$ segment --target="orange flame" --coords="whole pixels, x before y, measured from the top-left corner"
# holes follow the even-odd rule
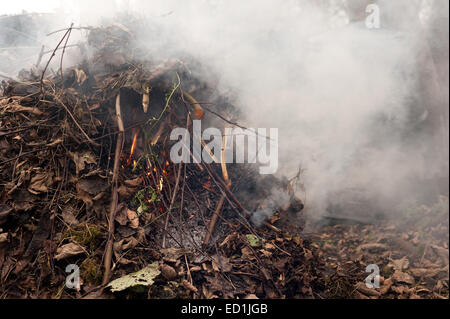
[[[138,133],[136,132],[133,138],[133,140],[130,152],[130,159],[133,154],[135,149],[137,138]]]

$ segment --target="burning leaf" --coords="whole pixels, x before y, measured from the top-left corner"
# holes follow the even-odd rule
[[[153,263],[138,271],[127,275],[112,281],[107,285],[111,290],[113,292],[122,291],[132,287],[141,286],[149,286],[153,285],[155,279],[160,273],[158,261]]]
[[[65,259],[66,258],[80,254],[85,252],[85,250],[80,245],[73,243],[69,243],[67,244],[62,246],[57,249],[57,253],[54,258],[57,260]]]

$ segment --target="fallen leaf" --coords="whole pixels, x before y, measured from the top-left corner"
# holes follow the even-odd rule
[[[375,252],[384,251],[388,249],[388,248],[385,244],[377,243],[367,243],[369,244],[364,244],[359,246],[357,250],[359,251],[364,250],[366,250],[370,252]]]
[[[74,210],[73,207],[69,206],[67,206],[62,212],[61,214],[64,221],[66,223],[69,225],[76,225],[80,222],[75,218],[74,214]]]
[[[169,281],[171,281],[175,279],[178,275],[175,269],[169,265],[165,264],[162,264],[159,269],[160,269],[162,275]]]
[[[183,278],[182,282],[181,282],[184,288],[193,292],[196,293],[198,292],[198,289],[186,280],[184,279]]]
[[[53,183],[53,172],[38,172],[40,173],[36,173],[36,175],[31,178],[30,185],[28,189],[30,192],[36,195],[40,193],[44,193],[48,192],[48,187],[50,187]]]
[[[122,291],[132,287],[141,286],[149,286],[153,285],[155,279],[160,273],[158,261],[153,263],[148,265],[142,269],[138,271],[124,276],[120,278],[114,280],[107,285],[111,290],[113,292]]]
[[[128,216],[127,212],[128,208],[127,208],[125,203],[120,203],[117,207],[115,217],[115,221],[119,223],[120,225],[125,226],[128,222]]]
[[[134,210],[127,209],[126,213],[127,215],[127,217],[130,222],[130,227],[135,229],[139,227],[139,218],[136,212],[132,211]]]
[[[88,164],[96,164],[95,156],[90,152],[87,152],[80,154],[77,152],[71,152],[69,151],[68,153],[71,157],[76,167],[76,174],[78,175],[81,171],[85,169],[87,163]]]
[[[8,233],[0,233],[0,244],[3,243],[7,242],[8,240]]]
[[[102,178],[96,177],[91,177],[87,178],[83,178],[78,181],[76,186],[77,190],[81,190],[91,195],[96,195],[100,193],[105,191],[108,187],[108,185]]]
[[[6,110],[6,112],[12,112],[10,113],[21,112],[27,112],[31,113],[35,115],[41,115],[44,113],[35,107],[28,107],[17,104],[11,104]]]
[[[393,275],[392,278],[395,282],[411,284],[411,286],[415,282],[414,278],[410,275],[401,271],[397,270],[396,270]]]
[[[246,237],[249,243],[252,247],[256,247],[260,246],[260,243],[258,237],[252,234],[247,234]]]
[[[423,268],[413,268],[409,271],[411,272],[413,276],[418,277],[433,277],[440,273],[440,269],[438,268],[431,269]]]
[[[392,260],[390,264],[387,265],[390,266],[395,270],[400,270],[400,271],[408,269],[409,265],[409,260],[405,257],[402,258],[398,260]]]
[[[66,258],[80,254],[85,252],[85,250],[80,245],[73,243],[69,243],[62,246],[57,249],[57,253],[54,258],[57,260],[65,259]]]
[[[359,282],[356,284],[356,288],[357,290],[365,295],[372,296],[380,296],[381,294],[380,292],[372,288],[368,288],[365,283],[361,282]]]
[[[392,278],[389,278],[385,280],[383,284],[380,288],[380,294],[383,295],[387,293],[390,289],[393,284],[393,282]]]
[[[189,255],[193,254],[193,252],[189,250],[182,248],[168,248],[164,249],[161,249],[160,251],[164,256],[165,259],[173,260],[176,262],[177,259],[184,255]]]
[[[142,184],[142,179],[141,177],[137,177],[136,179],[129,180],[125,180],[124,182],[126,186],[132,187],[135,188]]]

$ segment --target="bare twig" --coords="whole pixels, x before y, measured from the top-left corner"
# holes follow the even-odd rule
[[[35,66],[36,70],[41,62],[42,58],[44,54],[44,50],[45,46],[43,45],[42,44],[41,50],[38,56],[37,62],[36,62]]]
[[[63,68],[63,59],[67,44],[68,41],[70,37],[72,30],[72,24],[69,29],[68,32],[64,45],[63,50],[61,55],[60,64],[61,83],[62,89],[64,89],[64,85]]]
[[[105,268],[102,285],[106,285],[110,279],[111,273],[111,265],[113,249],[114,224],[115,214],[117,209],[118,199],[118,176],[119,172],[120,156],[122,151],[123,145],[123,137],[124,133],[120,108],[120,92],[116,100],[116,108],[117,122],[119,129],[116,145],[114,162],[112,182],[112,194],[110,206],[108,235],[108,239],[105,252],[104,263],[104,270]]]
[[[210,238],[212,235],[214,231],[215,225],[222,209],[222,207],[226,198],[225,193],[222,193],[222,194],[217,205],[212,217],[209,225],[208,230],[205,235],[204,242],[204,246],[208,245]],[[225,159],[226,143],[226,135],[224,135],[222,139],[221,160],[222,175],[223,175],[227,188],[231,185],[231,181],[229,179],[228,173],[227,171]]]
[[[53,51],[53,52],[48,61],[42,73],[40,81],[40,91],[43,96],[44,93],[44,86],[43,81],[45,73],[52,59],[56,54],[56,52],[63,41],[67,36],[70,32],[72,28],[73,24],[73,22],[67,31],[66,31],[64,35],[59,42]]]

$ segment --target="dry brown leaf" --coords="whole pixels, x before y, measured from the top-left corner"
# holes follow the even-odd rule
[[[126,250],[131,249],[137,246],[138,244],[138,240],[135,238],[131,236],[126,238],[120,240],[120,241],[114,243],[113,246],[114,252],[117,258],[119,258],[122,252]]]
[[[169,265],[165,264],[161,264],[160,267],[161,274],[169,281],[171,281],[175,279],[178,275],[175,269]]]
[[[392,278],[387,278],[389,279],[384,280],[383,284],[380,288],[380,294],[383,295],[387,293],[390,289],[393,284],[393,282]]]
[[[410,269],[410,273],[411,272],[413,276],[418,277],[433,277],[440,273],[440,269],[438,268],[429,269],[427,268],[414,268]]]
[[[198,292],[198,289],[186,280],[184,279],[183,278],[182,282],[181,282],[184,288],[193,292],[196,293]]]
[[[409,265],[409,260],[405,257],[402,258],[397,260],[392,260],[390,264],[387,265],[390,266],[395,270],[403,271],[404,270],[408,269]]]
[[[80,172],[85,169],[87,163],[88,164],[96,164],[95,156],[90,152],[85,152],[81,154],[77,152],[71,152],[69,151],[68,153],[71,157],[76,167],[76,173],[78,176]]]
[[[127,208],[125,203],[120,203],[117,208],[116,211],[115,217],[115,221],[119,223],[120,225],[125,226],[128,222],[128,216],[127,212],[128,208]]]
[[[8,233],[0,233],[0,244],[4,243],[8,241]]]
[[[104,191],[108,188],[108,185],[102,178],[98,177],[90,177],[86,178],[83,178],[78,181],[76,185],[77,189],[77,190],[81,190],[91,195],[96,195]]]
[[[127,186],[135,188],[142,184],[142,178],[140,177],[136,177],[138,178],[130,180],[126,180],[125,179],[124,184]]]
[[[30,192],[36,195],[40,193],[44,193],[48,192],[49,187],[53,184],[53,172],[37,172],[36,175],[31,178],[30,185],[28,189]]]
[[[118,193],[121,200],[126,200],[130,198],[135,192],[135,189],[128,187],[124,185],[121,185],[118,189]]]
[[[12,112],[10,113],[21,112],[26,112],[31,113],[35,115],[41,115],[44,113],[35,107],[28,107],[17,104],[13,104],[7,107],[6,112]]]
[[[411,290],[409,287],[402,285],[398,286],[393,286],[392,285],[391,290],[398,294],[402,295],[403,294],[409,294]]]
[[[73,207],[69,206],[67,206],[62,212],[61,214],[64,221],[65,222],[69,225],[76,225],[80,222],[75,218],[74,214],[74,210]]]
[[[385,244],[377,243],[367,243],[369,244],[364,244],[359,246],[357,250],[358,251],[366,250],[370,252],[384,251],[388,249],[388,248]]]
[[[136,229],[139,227],[139,218],[136,212],[132,211],[134,210],[127,209],[126,213],[127,215],[127,219],[128,219],[130,223],[130,227]]]
[[[357,290],[365,295],[370,296],[380,296],[381,294],[380,292],[375,289],[371,288],[368,288],[365,283],[361,282],[359,282],[356,284],[356,288]]]
[[[189,250],[182,248],[172,248],[161,249],[160,251],[164,256],[165,259],[170,259],[175,261],[184,255],[191,255],[194,253],[190,250]]]
[[[414,278],[410,275],[401,271],[397,270],[396,270],[393,275],[392,278],[395,282],[411,284],[411,286],[415,282]]]
[[[80,254],[85,252],[85,250],[80,245],[73,243],[69,243],[62,246],[57,249],[57,253],[54,258],[57,260],[65,259],[66,258]]]

